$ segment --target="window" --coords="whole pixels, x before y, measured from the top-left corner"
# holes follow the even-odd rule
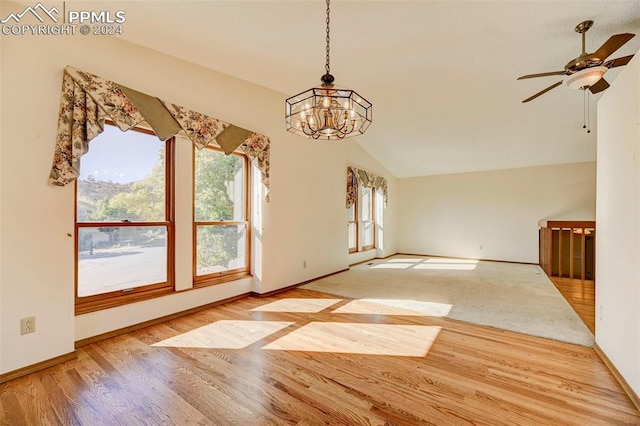
[[[81,173],[76,183],[76,313],[83,313],[167,293],[173,291],[172,265],[172,251],[173,232],[171,179],[173,139],[163,143],[151,132],[138,128],[125,133],[111,125],[105,125],[105,131],[90,142],[90,150],[81,159]]]
[[[370,187],[359,186],[357,196],[353,205],[348,210],[348,231],[349,253],[368,250],[372,249],[376,247],[375,234],[376,227],[375,218],[379,213],[376,212],[376,190]]]
[[[365,187],[361,187],[362,193],[361,201],[362,209],[361,207],[362,213],[361,219],[362,223],[362,239],[363,241],[362,250],[368,250],[375,247],[375,225],[374,221],[375,203],[375,191],[373,188]]]
[[[248,161],[245,155],[235,153],[228,155],[213,147],[207,147],[201,150],[194,150],[194,285],[207,285],[232,280],[249,274],[249,238],[248,205]]]
[[[357,209],[357,200],[348,210],[348,229],[349,249],[349,253],[358,252],[358,232]]]

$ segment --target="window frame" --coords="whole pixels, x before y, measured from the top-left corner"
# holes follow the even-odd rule
[[[134,221],[130,222],[115,221],[95,222],[78,222],[78,180],[75,181],[74,188],[74,285],[75,313],[77,315],[127,304],[173,293],[175,289],[174,269],[175,261],[175,198],[174,184],[175,180],[175,137],[165,140],[165,221],[141,222]],[[118,290],[94,295],[79,297],[79,237],[81,228],[112,227],[151,227],[153,226],[165,226],[167,231],[167,269],[166,282],[148,284],[130,289]],[[155,132],[141,127],[136,126],[128,130],[156,136]],[[117,126],[111,121],[107,120],[104,125]]]
[[[192,247],[192,266],[193,288],[199,288],[228,282],[251,276],[251,207],[250,203],[251,199],[251,164],[246,154],[240,151],[236,150],[227,155],[234,155],[242,158],[244,171],[244,221],[196,221],[196,161],[197,149],[194,145],[192,149]],[[244,267],[208,274],[198,275],[197,268],[197,234],[198,226],[210,226],[241,225],[245,224],[245,258],[246,262]],[[213,145],[207,145],[201,149],[210,149],[224,154],[224,152],[220,147]]]

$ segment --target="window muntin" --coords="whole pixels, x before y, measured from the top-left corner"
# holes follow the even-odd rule
[[[234,153],[226,155],[215,147],[207,147],[201,150],[194,150],[194,281],[196,285],[214,284],[249,274],[249,237],[248,204],[248,161],[244,155]]]
[[[108,123],[103,133],[90,142],[90,151],[81,158],[81,173],[76,184],[76,312],[81,313],[125,303],[172,290],[172,250],[173,224],[171,220],[171,192],[170,188],[172,140],[161,142],[153,133],[137,128],[124,133]]]

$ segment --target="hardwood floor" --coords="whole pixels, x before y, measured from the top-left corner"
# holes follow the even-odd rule
[[[591,332],[595,334],[595,282],[592,280],[586,280],[584,281],[577,279],[554,277],[550,277],[551,280],[580,317],[587,326]]]
[[[0,385],[0,412],[2,425],[231,425],[299,424],[370,425],[585,425],[640,424],[640,414],[591,348],[436,317],[332,312],[352,300],[296,288],[269,298],[249,297],[191,315],[79,348],[78,359]]]

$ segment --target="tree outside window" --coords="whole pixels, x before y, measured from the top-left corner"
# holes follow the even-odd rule
[[[195,257],[194,274],[196,284],[207,284],[219,282],[230,275],[248,274],[249,244],[249,228],[247,204],[248,162],[245,156],[240,154],[223,155],[225,154],[211,146],[194,152],[194,227]]]
[[[76,184],[76,312],[88,311],[95,307],[116,304],[133,296],[138,297],[143,293],[172,290],[170,247],[173,229],[173,223],[170,217],[171,196],[168,178],[172,165],[169,157],[172,140],[164,143],[151,133],[139,129],[123,133],[113,126],[105,124],[105,131],[90,142],[90,151],[81,158],[81,173]]]

